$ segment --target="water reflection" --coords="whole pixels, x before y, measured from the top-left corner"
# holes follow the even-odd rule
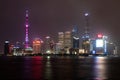
[[[44,61],[45,61],[44,72],[44,78],[47,80],[53,79],[52,78],[52,70],[51,66],[52,68],[51,60],[50,56],[47,56]]]
[[[32,66],[33,64],[32,69],[32,75],[35,80],[38,79],[42,79],[43,77],[43,72],[42,74],[43,66],[43,61],[42,63],[43,59],[44,58],[37,56],[39,57],[34,57],[32,60]]]
[[[120,72],[119,70],[120,66],[120,58],[108,57],[89,57],[71,56],[50,56],[46,57],[36,56],[27,56],[23,57],[1,57],[0,60],[0,66],[1,78],[5,79],[9,78],[9,80],[19,80],[17,79],[24,80],[104,80],[108,79],[113,80],[120,80],[119,76]]]
[[[95,58],[94,62],[95,60],[94,70],[94,74],[95,78],[93,79],[98,80],[103,80],[108,79],[107,72],[107,63],[106,65],[107,61],[106,63],[106,57],[95,57],[94,60]]]
[[[34,79],[34,80],[38,79],[42,79],[43,75],[42,72],[43,68],[43,64],[42,60],[43,62],[43,57],[37,56],[35,57],[28,57],[24,58],[24,76],[23,74],[24,77],[22,78],[29,79]]]

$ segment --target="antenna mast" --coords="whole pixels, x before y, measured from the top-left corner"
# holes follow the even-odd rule
[[[29,25],[28,22],[28,10],[26,10],[26,16],[25,29],[26,33],[25,38],[25,48],[28,48],[29,47],[29,43],[28,32]]]

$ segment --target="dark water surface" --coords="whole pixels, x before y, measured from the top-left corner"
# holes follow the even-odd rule
[[[120,80],[120,57],[90,57],[72,56],[47,56],[43,57],[39,56],[35,56],[17,57],[10,57],[5,56],[7,57],[0,57],[0,76],[1,80],[7,80],[5,79],[12,80],[107,80]]]

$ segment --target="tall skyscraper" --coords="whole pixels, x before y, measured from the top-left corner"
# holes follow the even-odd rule
[[[28,14],[28,10],[26,10],[26,14],[25,18],[26,16],[25,28],[25,33],[26,31],[25,38],[25,48],[28,48],[29,46],[29,34],[28,36],[29,30],[28,32],[29,26],[28,19],[29,15]]]
[[[33,53],[38,53],[36,54],[41,53],[41,46],[42,42],[39,38],[35,38],[35,40],[33,42]]]
[[[75,48],[79,48],[79,36],[78,27],[76,26],[75,25],[72,31],[72,48],[77,49]]]
[[[72,33],[70,31],[66,31],[64,35],[64,48],[67,48],[65,47],[70,48],[72,47]]]
[[[84,31],[85,35],[84,33],[85,37],[86,38],[90,38],[89,31],[89,22],[88,21],[89,17],[88,19],[89,15],[90,14],[86,13],[84,14],[85,18],[85,33]]]
[[[50,40],[49,44],[50,46],[50,50],[53,55],[55,52],[55,44],[54,40]]]
[[[82,49],[84,49],[84,53],[90,53],[90,40],[89,27],[88,18],[89,14],[87,13],[84,14],[85,18],[85,23],[86,21],[85,26],[85,31],[82,37]]]
[[[96,54],[103,55],[107,55],[107,47],[108,49],[107,44],[108,40],[107,42],[107,36],[101,35],[103,34],[98,34],[96,39],[95,46],[96,49],[95,50]]]
[[[58,41],[57,48],[60,48],[61,49],[61,53],[69,53],[69,50],[72,46],[72,35],[71,31],[67,31],[65,32],[59,32],[58,35]]]
[[[64,47],[64,33],[62,32],[58,32],[58,40],[59,46],[62,50]]]
[[[5,41],[4,46],[4,54],[6,55],[10,53],[10,47],[9,49],[10,45],[9,47],[9,41]]]
[[[50,45],[49,45],[51,38],[50,36],[46,36],[45,39],[46,37],[45,44],[45,53],[51,53],[50,50]]]

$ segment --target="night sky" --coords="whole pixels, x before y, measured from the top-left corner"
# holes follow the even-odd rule
[[[0,0],[0,46],[2,46],[5,40],[9,40],[11,43],[15,43],[17,41],[23,42],[25,39],[25,10],[28,9],[29,11],[29,22],[30,26],[29,27],[29,37],[31,42],[35,37],[39,37],[44,40],[45,36],[50,36],[53,38],[57,37],[58,32],[63,31],[68,31],[72,30],[73,26],[76,25],[79,27],[80,34],[84,33],[85,21],[84,13],[87,12],[89,13],[89,24],[90,32],[92,35],[93,37],[93,34],[102,33],[106,35],[113,41],[117,43],[119,43],[120,41],[120,36],[119,38],[120,32],[120,0]]]

